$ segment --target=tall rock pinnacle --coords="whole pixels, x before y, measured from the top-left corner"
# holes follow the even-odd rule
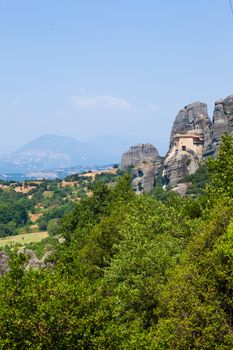
[[[224,134],[226,132],[230,134],[233,134],[233,95],[231,95],[224,99],[220,99],[215,102],[215,105],[213,117],[213,147],[215,151],[216,152],[219,146],[221,138]]]
[[[161,160],[157,150],[152,144],[138,144],[133,146],[126,152],[122,155],[121,164],[121,169],[126,170],[131,168],[133,173],[133,183],[134,189],[138,192],[150,192],[153,188],[155,181],[155,177],[161,164]]]
[[[172,186],[176,185],[184,176],[194,173],[198,169],[199,164],[202,159],[203,154],[212,148],[211,131],[211,122],[208,115],[207,104],[200,102],[196,102],[186,106],[181,110],[179,112],[175,119],[172,129],[170,139],[170,147],[164,163],[164,176],[165,182]]]

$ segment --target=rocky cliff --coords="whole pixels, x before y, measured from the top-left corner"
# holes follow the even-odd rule
[[[209,149],[212,145],[211,132],[211,127],[212,123],[208,115],[208,109],[206,103],[199,102],[195,102],[186,106],[178,112],[173,125],[170,137],[170,149],[174,143],[174,138],[175,134],[184,134],[190,131],[197,130],[201,130],[204,134],[204,146],[203,150],[204,152]]]
[[[128,167],[133,167],[139,164],[144,162],[147,163],[160,163],[160,157],[157,150],[152,144],[148,143],[149,144],[138,144],[134,146],[133,146],[126,152],[122,155],[121,164],[121,168],[124,170],[130,168]]]
[[[169,152],[165,160],[163,173],[164,183],[172,187],[174,186],[187,175],[195,173],[198,168],[201,161],[201,157],[195,152],[191,149],[187,149],[183,150],[181,149],[174,152]]]
[[[161,164],[161,159],[156,148],[151,144],[140,144],[133,146],[126,152],[122,155],[121,164],[121,169],[123,170],[132,169],[133,177],[133,184],[135,191],[140,192],[144,191],[145,192],[150,192],[153,188],[155,182],[155,178],[158,172],[158,170]]]
[[[211,134],[212,124],[208,114],[207,104],[200,102],[196,102],[186,106],[178,112],[173,125],[170,138],[170,147],[164,163],[164,170],[163,174],[165,183],[171,186],[175,186],[184,176],[194,173],[198,168],[204,153],[207,153],[212,147],[212,136]]]
[[[224,134],[226,132],[232,134],[233,134],[233,95],[231,95],[224,99],[219,99],[215,102],[215,106],[213,116],[213,126],[212,130],[213,148],[213,152],[215,153],[218,149],[220,142],[221,138]]]
[[[233,134],[233,95],[223,99],[216,100],[212,122],[209,118],[207,104],[202,102],[195,102],[188,105],[179,111],[175,119],[171,132],[169,149],[164,162],[163,169],[163,174],[164,184],[169,185],[174,188],[185,176],[195,173],[205,157],[214,155],[217,153],[221,139],[225,132]],[[123,154],[121,164],[122,169],[133,168],[134,182],[134,186],[135,190],[149,192],[153,187],[155,181],[155,177],[161,164],[161,160],[155,147],[150,144],[144,145],[140,144],[135,146],[131,147],[129,151]]]

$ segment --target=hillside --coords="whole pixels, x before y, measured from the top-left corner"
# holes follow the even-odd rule
[[[3,349],[97,349],[112,349],[173,350],[190,349],[205,350],[220,349],[227,350],[233,348],[232,306],[233,288],[232,275],[233,253],[232,236],[233,202],[232,204],[233,186],[232,164],[233,160],[233,136],[224,136],[218,156],[207,161],[210,182],[204,193],[197,198],[183,198],[171,192],[163,202],[150,195],[136,195],[132,188],[131,179],[128,174],[119,177],[115,186],[98,181],[92,188],[92,195],[77,202],[71,210],[60,220],[60,228],[53,237],[56,241],[43,241],[24,247],[0,251],[0,343]],[[52,191],[57,194],[51,183],[41,184],[40,191],[36,190],[35,194],[46,203],[44,193],[49,201],[57,198],[51,196]],[[50,220],[54,220],[54,211],[43,214],[44,219],[48,216]],[[77,182],[84,179],[76,178]],[[39,260],[35,254],[40,254]]]
[[[0,173],[28,173],[37,171],[49,171],[55,169],[61,169],[73,167],[83,167],[90,168],[97,165],[100,166],[108,164],[119,163],[122,152],[126,148],[132,143],[133,137],[104,136],[98,137],[85,142],[81,142],[73,138],[56,135],[44,135],[27,144],[10,154],[0,157]]]

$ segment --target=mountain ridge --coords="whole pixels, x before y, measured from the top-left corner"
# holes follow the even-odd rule
[[[25,145],[8,154],[0,156],[0,173],[27,173],[33,171],[45,171],[60,168],[66,168],[78,166],[90,168],[96,166],[101,166],[109,164],[119,163],[122,152],[125,148],[130,146],[134,137],[126,136],[115,136],[107,135],[99,136],[87,141],[80,141],[72,137],[53,134],[45,134],[29,142]]]

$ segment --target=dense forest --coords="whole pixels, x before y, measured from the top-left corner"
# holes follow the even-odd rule
[[[130,175],[119,176],[114,186],[98,181],[92,186],[93,195],[82,199],[67,210],[68,203],[64,203],[65,209],[60,214],[59,234],[64,239],[54,247],[53,253],[48,256],[43,268],[29,268],[27,262],[28,256],[16,249],[7,249],[1,252],[0,259],[10,266],[0,279],[0,349],[159,349],[164,350],[185,349],[233,349],[233,190],[233,137],[226,135],[223,139],[218,156],[207,160],[205,165],[193,179],[193,194],[184,198],[171,192],[166,192],[158,185],[152,194],[137,195],[133,192]],[[19,226],[27,220],[27,216],[13,210],[8,215],[17,215]],[[20,210],[20,203],[23,199],[17,197],[15,204]],[[4,208],[0,208],[0,215],[5,219]],[[54,214],[42,220],[48,223]]]
[[[12,235],[17,233],[17,229],[21,227],[26,225],[29,219],[28,216],[28,210],[32,208],[33,205],[23,194],[12,191],[5,191],[0,188],[0,237]]]

